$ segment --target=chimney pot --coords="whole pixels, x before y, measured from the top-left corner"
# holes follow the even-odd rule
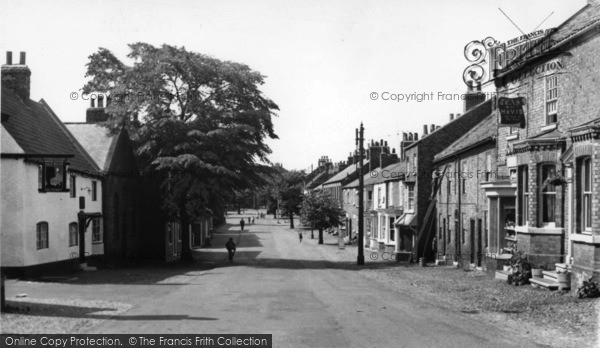
[[[402,133],[403,139],[403,141],[407,141],[408,139],[407,133],[405,132]]]
[[[385,147],[389,146],[388,145],[387,141],[385,141],[384,144]]]
[[[434,124],[431,124],[430,127],[430,133],[433,133],[435,130],[436,129]]]
[[[424,125],[423,128],[423,137],[427,135],[428,133],[428,129],[427,125]]]
[[[449,120],[452,121],[454,120],[454,115],[455,114],[451,113],[450,114]]]
[[[414,133],[414,141],[418,141],[418,133]]]
[[[12,65],[12,53],[11,51],[7,51],[6,54],[6,65]]]
[[[18,64],[22,65],[26,65],[26,52],[20,52],[20,63]]]

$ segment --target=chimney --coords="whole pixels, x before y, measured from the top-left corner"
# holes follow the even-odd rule
[[[370,147],[369,152],[370,152],[369,157],[369,171],[371,171],[379,167],[380,167],[380,158],[383,151],[383,140],[381,140],[381,143],[376,142],[374,146]]]
[[[464,103],[464,108],[463,112],[466,112],[482,102],[486,99],[485,95],[481,91],[481,83],[478,82],[475,90],[471,81],[469,81],[467,93],[466,92]]]
[[[406,132],[403,132],[402,135],[403,141],[407,141],[408,140],[408,136]]]
[[[394,149],[394,152],[390,154],[391,153],[382,153],[380,156],[380,167],[383,168],[398,162],[398,157]]]
[[[2,88],[6,88],[11,90],[21,97],[25,101],[30,100],[30,80],[31,72],[26,63],[26,55],[24,51],[20,53],[20,64],[13,64],[12,57],[12,52],[7,52],[6,57],[6,64],[1,66],[1,84]]]
[[[105,122],[109,119],[109,115],[105,110],[103,101],[105,96],[101,94],[96,94],[97,100],[97,107],[95,107],[94,102],[94,98],[90,97],[91,101],[90,106],[86,111],[86,123],[98,123]],[[134,121],[137,121],[135,114],[134,116]]]
[[[430,127],[430,133],[433,133],[435,130],[436,129],[434,124],[431,124]]]
[[[418,133],[414,133],[414,139],[412,140],[417,141],[418,141]]]
[[[353,162],[354,157],[353,156],[351,151],[347,160],[347,164],[350,165],[354,164],[354,160]]]
[[[449,121],[453,121],[454,119],[454,114],[452,113],[450,113]]]
[[[460,117],[461,115],[462,114],[458,113],[456,114],[456,118]]]
[[[423,133],[422,137],[424,137],[428,135],[428,129],[427,125],[423,125]]]

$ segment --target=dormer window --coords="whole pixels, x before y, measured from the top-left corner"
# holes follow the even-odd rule
[[[61,161],[46,161],[38,164],[38,191],[43,192],[61,192],[68,191],[70,190],[66,187],[68,164],[69,163]]]

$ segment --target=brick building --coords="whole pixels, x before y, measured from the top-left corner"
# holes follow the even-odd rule
[[[482,185],[490,199],[490,234],[501,240],[516,239],[517,248],[525,252],[534,266],[546,266],[552,270],[555,263],[571,263],[573,287],[579,286],[583,278],[600,275],[600,257],[600,164],[599,119],[600,102],[597,97],[600,72],[597,58],[600,54],[600,5],[594,0],[547,35],[543,49],[536,48],[533,54],[525,55],[518,65],[501,66],[495,73],[495,83],[499,97],[524,97],[524,111],[526,119],[524,128],[499,127],[497,144],[499,175],[510,179],[498,180]],[[515,226],[507,226],[505,216],[514,212]]]
[[[480,188],[480,184],[493,178],[495,168],[497,123],[496,117],[490,114],[467,133],[462,136],[444,150],[436,155],[433,163],[436,171],[441,173],[446,170],[440,183],[436,205],[436,229],[437,233],[435,249],[437,259],[442,260],[460,262],[463,268],[480,267],[485,267],[484,260],[488,246],[488,202],[484,191]]]
[[[490,114],[492,105],[491,100],[484,101],[485,95],[473,89],[469,89],[465,102],[465,112],[461,117],[453,118],[442,127],[431,125],[428,133],[425,125],[423,135],[420,140],[413,136],[413,141],[409,137],[401,143],[401,161],[405,163],[407,175],[405,180],[406,190],[414,199],[412,216],[408,216],[398,222],[399,228],[407,234],[412,233],[416,244],[412,247],[416,253],[415,257],[424,257],[432,261],[435,257],[432,245],[435,234],[430,232],[435,228],[437,214],[434,206],[429,219],[425,220],[431,202],[432,184],[432,179],[434,171],[434,156],[445,149],[457,139],[467,133]],[[424,234],[419,235],[422,229]]]

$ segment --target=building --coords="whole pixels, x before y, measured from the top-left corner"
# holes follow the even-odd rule
[[[401,144],[401,162],[405,162],[406,170],[406,178],[404,182],[406,186],[407,196],[414,200],[412,212],[401,220],[397,222],[401,231],[408,233],[420,232],[413,236],[415,244],[412,246],[415,253],[414,258],[424,257],[429,260],[435,259],[433,244],[435,221],[436,217],[435,206],[431,207],[434,171],[434,156],[445,149],[457,139],[467,133],[484,119],[491,114],[492,100],[485,100],[485,95],[473,89],[469,89],[468,96],[465,100],[465,113],[461,116],[455,118],[451,115],[450,122],[441,127],[431,124],[429,133],[425,124],[423,135],[420,140],[416,135],[406,137]],[[412,239],[405,236],[407,240]]]
[[[86,256],[96,256],[104,253],[102,217],[103,185],[100,169],[71,139],[68,130],[44,100],[37,102],[30,99],[30,80],[31,72],[26,63],[25,53],[21,52],[19,64],[12,64],[12,53],[8,51],[6,64],[1,66],[2,90],[1,178],[0,182],[1,196],[1,263],[3,272],[15,276],[35,276],[50,270],[69,270],[86,262]]]
[[[436,206],[436,226],[437,236],[434,241],[434,251],[437,260],[453,261],[461,264],[463,268],[469,269],[477,267],[481,268],[485,267],[487,250],[489,245],[497,246],[497,241],[489,242],[488,237],[488,201],[484,191],[480,188],[481,184],[495,179],[497,120],[494,114],[490,114],[468,132],[435,156],[433,163],[435,171],[443,174],[438,191]],[[491,268],[496,269],[495,263]]]
[[[520,59],[518,65],[500,66],[494,75],[498,96],[509,98],[523,98],[525,119],[524,128],[508,127],[499,128],[497,142],[499,175],[507,179],[481,184],[489,199],[491,241],[498,240],[498,244],[491,243],[492,251],[501,253],[502,243],[513,238],[518,249],[525,252],[533,266],[554,269],[556,264],[569,265],[572,271],[572,287],[577,288],[584,279],[591,277],[599,278],[600,272],[600,127],[600,102],[597,97],[600,74],[597,58],[600,54],[600,4],[593,0],[545,37],[543,46],[535,47]],[[514,222],[505,217],[514,215]]]
[[[133,259],[139,257],[143,252],[143,240],[141,225],[141,213],[139,205],[139,186],[140,180],[132,145],[127,131],[125,127],[112,131],[100,124],[108,120],[108,114],[104,111],[103,99],[99,99],[98,105],[93,104],[86,110],[86,123],[65,123],[76,146],[81,146],[82,152],[88,154],[91,160],[95,163],[103,177],[102,193],[103,221],[104,261],[111,264]]]

